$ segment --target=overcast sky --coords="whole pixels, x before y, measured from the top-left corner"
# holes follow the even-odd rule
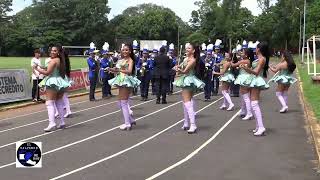
[[[166,7],[170,8],[172,10],[180,17],[185,21],[188,22],[191,16],[191,11],[197,9],[197,6],[193,5],[196,0],[109,0],[108,4],[111,9],[111,11],[109,15],[109,19],[111,19],[115,16],[122,13],[122,11],[131,6],[135,6],[139,4],[146,3],[152,3]],[[13,11],[9,14],[14,14],[20,11],[31,4],[33,0],[13,0],[13,5],[12,7]],[[261,11],[257,6],[257,4],[256,0],[243,0],[242,5],[243,7],[247,7],[253,14],[254,15],[258,15],[262,12]]]

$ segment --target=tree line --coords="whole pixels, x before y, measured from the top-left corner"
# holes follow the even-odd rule
[[[107,0],[33,0],[32,5],[12,16],[8,16],[13,0],[1,0],[0,7],[0,55],[17,56],[30,56],[34,48],[45,48],[50,44],[61,43],[65,45],[87,45],[92,41],[96,43],[97,47],[101,47],[106,40],[111,45],[111,49],[117,49],[123,41],[142,40],[150,39],[157,40],[166,40],[175,44],[188,42],[199,43],[213,43],[218,38],[223,40],[226,49],[245,39],[250,40],[268,41],[274,49],[297,49],[299,42],[299,34],[300,18],[303,13],[303,0],[257,0],[262,12],[259,16],[253,16],[250,10],[241,6],[242,0],[204,0],[195,2],[199,10],[191,11],[191,18],[189,22],[184,22],[171,9],[151,4],[143,4],[128,8],[121,14],[109,20],[107,15],[111,12]],[[307,23],[306,34],[307,38],[314,34],[320,34],[320,0],[307,0]]]

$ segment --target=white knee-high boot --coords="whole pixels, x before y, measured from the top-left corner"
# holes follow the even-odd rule
[[[253,112],[254,112],[258,127],[257,131],[253,134],[256,136],[259,136],[264,134],[265,130],[265,128],[263,122],[261,111],[259,104],[259,102],[257,101],[251,101],[252,108]]]
[[[276,92],[276,95],[279,101],[282,106],[281,111],[280,109],[280,113],[283,113],[287,111],[288,107],[283,96],[282,97],[282,92]]]
[[[129,110],[128,105],[128,100],[121,100],[120,103],[121,101],[120,105],[121,103],[121,108],[124,118],[124,124],[120,126],[120,129],[123,130],[130,130],[131,128],[131,123]]]
[[[249,93],[245,93],[247,94],[243,94],[243,97],[245,104],[247,112],[246,115],[242,120],[249,120],[253,117],[252,113],[251,104],[250,97]]]
[[[245,103],[243,95],[241,95],[241,109],[240,116],[245,116],[247,113],[246,107],[246,103]]]
[[[47,128],[44,129],[44,131],[49,132],[55,129],[56,125],[55,120],[55,101],[53,100],[47,100],[46,103],[46,105],[48,113],[49,124]]]
[[[227,103],[227,101],[225,96],[225,92],[223,91],[222,90],[223,100],[223,104],[221,105],[219,109],[223,110],[226,109],[228,101]]]
[[[195,116],[194,109],[193,105],[191,101],[187,101],[189,102],[185,102],[184,104],[186,108],[190,122],[190,127],[188,131],[188,133],[195,133],[197,129],[196,123],[195,120]]]
[[[184,118],[184,123],[181,129],[186,130],[188,130],[190,126],[189,123],[189,119],[188,112],[184,104],[183,104]]]
[[[64,104],[65,106],[64,101],[62,98],[55,101],[56,105],[60,118],[60,121],[59,128],[63,128],[65,127],[64,116]]]
[[[228,109],[226,110],[229,111],[233,110],[234,105],[228,92],[228,90],[224,90],[222,91],[224,94],[224,96],[229,105]]]
[[[284,91],[282,94],[282,95],[284,99],[286,104],[288,105],[288,91]]]
[[[72,114],[70,107],[70,102],[68,98],[68,94],[66,93],[65,92],[63,96],[63,100],[66,110],[66,112],[64,116],[65,118],[70,117],[68,116]]]

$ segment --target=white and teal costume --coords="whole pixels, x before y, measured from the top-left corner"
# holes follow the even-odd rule
[[[270,81],[286,85],[290,85],[294,84],[297,80],[297,79],[293,77],[292,73],[288,73],[290,72],[286,69],[284,70],[280,70],[279,73],[272,78],[271,77]]]
[[[251,83],[250,78],[251,74],[250,74],[246,71],[244,69],[240,69],[239,74],[234,82],[234,84],[242,86],[249,87]]]
[[[250,82],[249,87],[253,88],[262,89],[260,90],[268,89],[269,87],[269,86],[265,81],[263,77],[263,73],[262,70],[258,76],[251,74],[246,80],[246,82]],[[252,69],[254,69],[258,66],[258,62],[260,61],[256,60],[252,62]]]
[[[66,78],[62,78],[60,75],[59,69],[56,67],[55,67],[51,75],[46,76],[39,84],[39,87],[44,88],[54,89],[54,90],[58,91],[62,91],[66,89],[71,86],[71,81],[68,80],[67,76],[64,77]],[[45,62],[45,67],[48,67],[49,60]]]
[[[179,87],[185,89],[189,89],[193,91],[197,90],[195,89],[200,89],[204,88],[205,84],[205,83],[198,79],[194,74],[194,70],[190,70],[188,74],[184,74],[181,76],[175,81],[172,83],[177,87]],[[187,57],[183,62],[181,66],[182,71],[183,70],[187,67],[188,64]]]
[[[224,74],[220,77],[220,81],[221,81],[229,83],[233,82],[235,80],[234,76],[231,72],[231,68],[229,67]]]
[[[139,86],[141,82],[140,80],[135,77],[132,76],[124,73],[119,72],[113,79],[108,80],[108,82],[111,86],[122,87],[134,88]],[[116,67],[123,70],[128,70],[129,66],[128,61],[122,59],[117,61]]]

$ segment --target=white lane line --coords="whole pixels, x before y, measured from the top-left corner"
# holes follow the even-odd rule
[[[45,112],[48,110],[44,109],[46,110],[35,111],[35,112],[25,114],[12,117],[9,117],[4,119],[0,119],[0,123],[2,121],[4,121],[17,118],[26,116],[36,114],[41,112]],[[74,105],[85,103],[90,101],[86,100],[84,101],[82,101],[70,104],[71,105],[73,106]],[[137,97],[139,96],[132,96],[132,98]],[[114,101],[112,102],[116,102],[118,101]]]
[[[119,128],[120,126],[120,125],[102,132],[88,137],[84,139],[77,141],[74,142],[60,147],[46,152],[41,155],[44,155],[49,154],[55,152],[72,146],[89,140],[97,137],[110,132],[114,130]],[[153,112],[141,117],[136,119],[136,121],[138,121],[145,118],[162,111],[178,104],[182,102],[183,101],[179,101],[169,106],[165,107]],[[0,166],[0,169],[7,167],[8,167],[15,164],[15,162],[11,162],[13,163],[10,163]],[[201,94],[203,93],[198,93],[200,94],[195,95],[195,97]]]
[[[23,125],[7,129],[3,130],[0,131],[0,133],[2,133],[13,130],[29,126],[36,124],[43,123],[41,122],[45,122],[49,119],[45,119],[43,120],[38,121],[31,123],[30,123]],[[104,104],[88,108],[73,112],[76,113],[77,113],[90,110],[91,109],[93,109],[104,106],[115,103],[116,102],[118,101],[114,101]]]
[[[36,111],[34,112],[25,114],[12,117],[4,118],[6,119],[1,119],[0,122],[3,121],[17,118],[26,116],[36,114],[38,113],[48,111],[46,109],[44,110]],[[82,101],[78,102],[71,104],[69,105],[75,105],[87,102],[90,102],[88,101]]]
[[[209,139],[198,148],[183,159],[172,165],[161,171],[146,179],[147,180],[152,180],[158,177],[175,168],[189,160],[197,154],[210,143],[228,126],[237,116],[240,112],[240,109],[229,121],[225,123],[223,127],[222,127]]]
[[[28,140],[44,136],[46,136],[53,133],[61,131],[63,129],[60,129],[55,131],[44,133],[34,136],[24,139],[23,139],[10,143],[0,146],[0,150],[1,149],[8,146],[13,145],[17,142],[24,141],[28,141]],[[108,113],[104,115],[93,118],[79,123],[74,124],[70,126],[68,126],[64,129],[66,129],[82,124],[96,120],[113,114],[120,112],[120,110],[115,111],[110,113]],[[130,107],[134,107],[139,106],[144,104],[149,103],[155,100],[156,99],[154,99],[141,103],[137,104],[133,106]],[[178,93],[182,91],[178,91],[173,94]]]
[[[62,178],[78,172],[93,166],[108,160],[112,158],[116,157],[124,153],[141,145],[149,141],[162,134],[170,129],[174,127],[183,121],[183,119],[179,121],[170,126],[163,130],[144,140],[130,147],[119,152],[104,158],[89,164],[82,167],[69,172],[56,177],[50,179],[50,180],[54,180],[61,179]],[[198,113],[202,111],[221,100],[223,98],[219,98],[219,99],[213,102],[199,110],[195,113]]]

